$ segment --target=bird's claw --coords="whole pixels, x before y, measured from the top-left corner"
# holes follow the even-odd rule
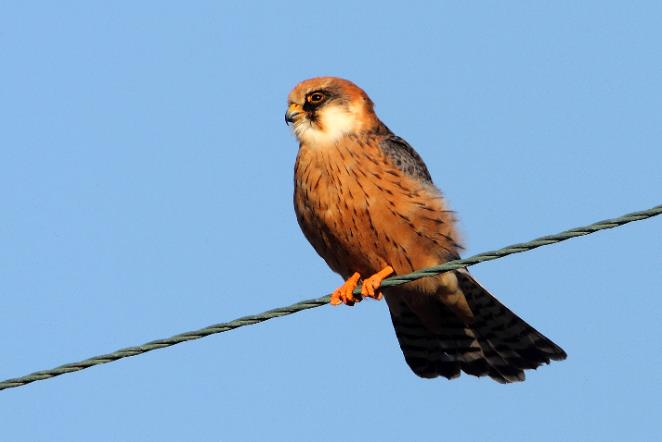
[[[338,305],[342,303],[346,305],[353,306],[356,302],[360,302],[362,299],[360,295],[356,296],[353,293],[354,289],[357,287],[360,276],[359,272],[355,273],[349,278],[339,287],[331,294],[330,304],[334,305]]]
[[[394,272],[393,267],[388,266],[366,279],[362,283],[360,295],[353,293],[357,286],[361,275],[357,271],[332,293],[330,301],[332,305],[344,304],[352,307],[356,302],[360,302],[365,297],[370,297],[377,300],[382,300],[382,294],[379,288],[382,281]]]
[[[382,281],[394,272],[393,267],[387,266],[381,270],[363,281],[361,289],[361,296],[371,297],[377,300],[382,300],[382,293],[378,289]]]

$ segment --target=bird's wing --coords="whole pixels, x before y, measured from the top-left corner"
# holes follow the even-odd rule
[[[393,134],[388,134],[379,141],[379,146],[389,160],[396,166],[406,174],[429,184],[432,184],[432,179],[427,167],[422,159],[415,149],[403,139]]]

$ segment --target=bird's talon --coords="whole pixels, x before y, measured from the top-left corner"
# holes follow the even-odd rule
[[[333,292],[331,296],[330,303],[333,305],[338,305],[342,303],[349,306],[353,306],[356,302],[360,302],[363,298],[359,295],[354,296],[353,292],[357,285],[360,277],[360,273],[354,273],[351,277],[347,279],[344,283]]]
[[[378,289],[382,281],[394,272],[393,268],[389,266],[385,266],[382,270],[363,281],[361,292],[362,296],[371,297],[376,300],[382,300],[382,293]]]

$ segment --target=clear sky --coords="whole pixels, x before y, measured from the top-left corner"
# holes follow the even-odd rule
[[[315,253],[299,231],[292,208],[292,176],[297,144],[283,120],[287,93],[299,80],[318,75],[339,75],[353,80],[371,95],[382,120],[417,149],[458,214],[469,255],[662,203],[662,7],[660,2],[356,2],[253,2],[224,0],[189,2],[1,2],[0,14],[0,378],[5,379],[325,294],[342,282]],[[567,351],[568,359],[529,373],[525,383],[510,386],[465,376],[453,381],[419,379],[409,371],[398,347],[385,304],[367,300],[355,308],[322,308],[0,393],[0,439],[10,441],[353,440],[649,440],[658,437],[662,392],[662,221],[661,217],[474,267],[470,270],[506,304]]]

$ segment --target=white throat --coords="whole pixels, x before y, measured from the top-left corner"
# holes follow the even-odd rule
[[[300,142],[312,146],[320,146],[333,144],[338,140],[348,133],[356,132],[360,124],[352,108],[348,109],[340,106],[330,106],[319,111],[317,115],[317,122],[312,122],[304,117],[294,125],[294,131]]]

